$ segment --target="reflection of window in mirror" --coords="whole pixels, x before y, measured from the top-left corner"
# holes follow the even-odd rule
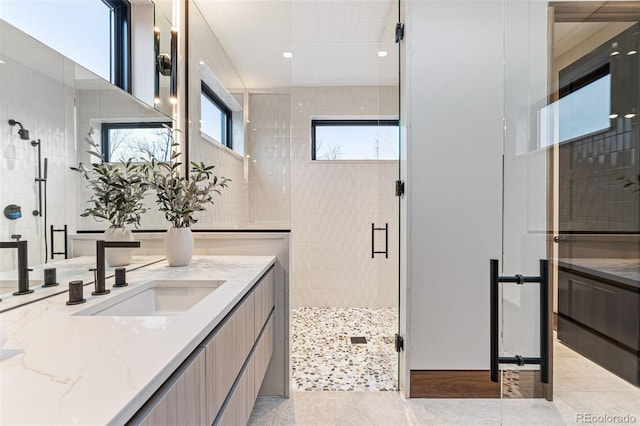
[[[121,162],[129,160],[139,162],[145,159],[154,158],[158,161],[168,161],[171,154],[172,135],[170,122],[123,122],[118,123],[103,123],[101,127],[102,154],[107,162]]]
[[[130,43],[128,29],[130,17],[130,6],[127,0],[89,0],[85,1],[69,0],[48,1],[34,0],[2,2],[0,12],[1,18],[114,84],[128,91],[130,87],[130,74],[128,69],[130,61]]]
[[[554,175],[558,210],[558,226],[559,232],[590,235],[615,233],[620,235],[638,233],[638,201],[632,194],[625,192],[620,176],[632,177],[638,175],[637,156],[638,147],[637,116],[639,105],[637,74],[638,64],[638,36],[640,32],[640,2],[596,2],[579,1],[550,3],[553,22],[550,54],[551,88],[550,102],[541,118],[542,130],[542,146],[553,147],[552,161],[556,162],[557,171]],[[558,257],[569,258],[582,251],[606,257],[612,256],[611,247],[592,239],[577,238],[558,246]],[[622,238],[616,244],[615,253],[634,253],[638,242]]]
[[[200,129],[202,135],[232,149],[232,113],[230,109],[216,94],[208,85],[202,82],[201,101],[201,106]]]

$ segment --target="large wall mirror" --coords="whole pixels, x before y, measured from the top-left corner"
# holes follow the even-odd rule
[[[90,195],[80,175],[69,169],[80,161],[89,162],[87,137],[91,132],[93,140],[100,142],[104,129],[117,128],[121,136],[126,133],[125,141],[136,143],[136,129],[158,123],[172,123],[172,118],[152,107],[147,100],[153,95],[152,86],[138,93],[147,98],[144,102],[4,20],[0,18],[0,127],[1,131],[0,144],[0,189],[1,211],[10,205],[12,213],[0,217],[0,241],[15,241],[17,237],[28,242],[28,259],[31,266],[65,258],[62,254],[51,256],[64,251],[64,238],[62,234],[51,234],[51,227],[62,230],[66,225],[69,235],[84,230],[102,230],[108,227],[108,223],[80,217]],[[0,254],[0,274],[17,270],[17,257],[14,249],[1,249]],[[3,279],[0,275],[0,296],[15,291],[15,281]],[[147,15],[149,34],[145,36],[147,42],[153,42],[153,6]],[[148,81],[152,81],[153,62],[150,54],[149,61],[139,66],[149,71]],[[34,271],[31,281],[32,286],[37,286],[42,279]],[[149,1],[139,5],[148,13]]]

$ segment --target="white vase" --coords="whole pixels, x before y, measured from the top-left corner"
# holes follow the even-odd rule
[[[130,264],[133,256],[133,248],[107,248],[105,251],[105,259],[107,264],[112,267],[125,266]],[[120,227],[112,228],[105,229],[104,236],[104,241],[133,241],[133,236],[130,229]]]
[[[190,228],[186,227],[178,228],[173,228],[167,229],[167,232],[165,236],[164,245],[165,256],[170,266],[185,266],[190,263],[193,253],[194,245],[193,236]]]

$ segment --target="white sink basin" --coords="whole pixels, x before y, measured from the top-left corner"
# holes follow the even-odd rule
[[[186,312],[224,283],[226,281],[212,280],[153,280],[140,285],[74,314],[81,316],[174,316]]]

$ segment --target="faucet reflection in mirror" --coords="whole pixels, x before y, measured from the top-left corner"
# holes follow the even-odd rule
[[[205,205],[214,203],[213,193],[221,195],[221,189],[226,188],[231,180],[224,177],[219,177],[213,174],[214,165],[206,165],[202,162],[191,162],[189,172],[185,175],[179,158],[181,154],[178,150],[179,144],[174,141],[172,133],[172,152],[169,161],[158,161],[150,156],[143,166],[143,172],[149,185],[155,192],[157,196],[156,202],[159,206],[159,210],[164,212],[166,220],[172,223],[172,227],[167,232],[164,243],[165,255],[170,266],[183,266],[188,265],[193,254],[193,238],[189,227],[198,221],[195,215],[198,211],[206,211]],[[173,132],[180,131],[174,128]]]
[[[87,187],[91,188],[93,192],[88,202],[91,206],[86,208],[81,217],[93,216],[97,221],[106,220],[110,222],[110,226],[105,232],[105,240],[112,241],[132,241],[133,237],[130,229],[126,228],[126,225],[140,226],[141,217],[147,210],[142,201],[149,186],[144,179],[140,164],[134,163],[129,159],[122,163],[108,163],[99,152],[99,148],[91,138],[92,130],[84,140],[93,148],[86,152],[99,161],[93,162],[89,168],[81,162],[77,167],[71,167],[71,170],[81,173],[83,177],[88,183]],[[119,250],[112,250],[107,253],[106,259],[108,266],[124,266],[130,264],[133,253],[129,248],[123,248]]]
[[[28,244],[26,240],[20,240],[20,235],[12,235],[12,238],[16,238],[16,241],[4,242],[0,242],[0,248],[17,248],[18,264],[18,290],[12,294],[14,295],[23,295],[33,293],[34,290],[29,290],[29,272],[33,270],[28,268]]]

